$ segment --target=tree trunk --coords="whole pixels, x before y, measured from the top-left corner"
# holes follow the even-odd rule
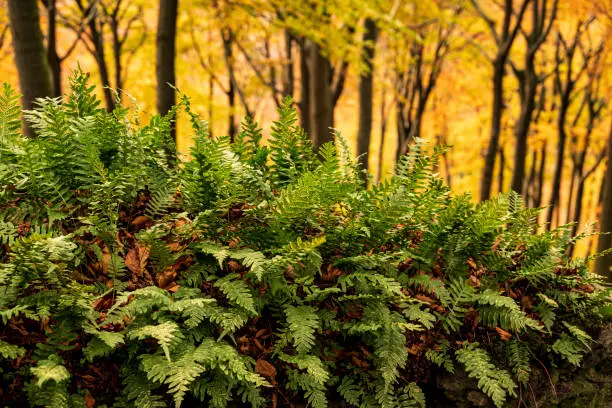
[[[293,37],[288,30],[285,30],[285,53],[286,61],[284,65],[283,86],[283,93],[293,97],[294,91],[294,71],[292,55],[293,53]]]
[[[515,151],[514,168],[511,188],[518,193],[523,194],[527,149],[527,145],[529,130],[535,108],[535,100],[537,89],[537,76],[535,70],[533,51],[527,50],[528,55],[526,59],[525,76],[525,91],[521,103],[521,110],[518,122],[515,131],[516,146]]]
[[[122,47],[120,42],[118,29],[117,22],[111,22],[111,29],[113,40],[113,60],[114,64],[115,84],[114,86],[117,91],[121,91],[123,87],[122,78],[122,68],[121,59]],[[121,92],[118,93],[118,98],[121,98]]]
[[[100,18],[98,10],[93,10],[94,17],[89,20],[88,24],[94,48],[95,58],[99,70],[107,111],[110,112],[114,109],[115,103],[113,94],[110,88],[111,86],[109,76],[108,67],[106,60],[103,37],[102,34],[97,25]]]
[[[557,122],[558,130],[558,144],[556,156],[555,170],[553,178],[552,193],[547,217],[547,221],[550,229],[553,217],[553,216],[559,200],[564,158],[566,141],[565,119],[567,108],[562,102]]]
[[[357,153],[361,166],[365,171],[363,174],[367,184],[369,171],[369,151],[371,135],[373,114],[373,65],[375,54],[375,45],[378,32],[376,24],[374,20],[368,18],[365,22],[365,26],[363,56],[363,60],[366,70],[360,77],[359,90],[359,119],[357,141]]]
[[[307,39],[308,60],[310,99],[310,123],[312,132],[311,136],[315,150],[317,150],[325,143],[333,140],[332,130],[333,124],[333,105],[331,83],[331,71],[328,59],[323,56],[319,45]]]
[[[175,103],[175,91],[171,86],[176,86],[175,69],[176,27],[177,23],[178,5],[178,0],[160,0],[159,7],[157,35],[156,36],[156,66],[157,88],[157,109],[160,114],[165,115],[172,108]],[[173,126],[173,136],[176,141],[176,131]]]
[[[529,175],[526,182],[525,187],[524,185],[525,197],[530,207],[534,207],[535,197],[535,192],[536,184],[535,182],[536,178],[537,156],[537,152],[534,148],[531,155],[531,162]]]
[[[607,162],[603,185],[603,196],[600,225],[600,231],[609,235],[599,235],[597,251],[600,252],[612,248],[612,216],[612,126],[609,131],[607,151]],[[596,264],[595,269],[596,273],[606,277],[607,282],[612,282],[612,254],[608,254],[598,258]]]
[[[505,160],[504,147],[500,145],[499,150],[499,164],[498,181],[498,185],[499,193],[503,193],[505,192],[504,187],[504,178],[505,164]]]
[[[541,206],[542,200],[543,189],[544,181],[547,151],[547,145],[546,140],[541,148],[539,168],[538,173],[537,189],[535,194],[534,205],[537,208]]]
[[[225,60],[228,72],[228,89],[227,93],[229,109],[228,126],[228,135],[230,136],[230,140],[233,141],[237,130],[235,118],[236,112],[236,90],[234,77],[233,54],[233,34],[231,30],[225,30],[221,30]]]
[[[301,126],[309,136],[311,134],[312,128],[310,120],[310,77],[308,65],[308,54],[309,50],[306,46],[306,40],[302,39],[300,43],[300,86],[301,98],[299,103],[301,115]]]
[[[53,97],[58,97],[62,95],[61,74],[61,63],[57,51],[57,39],[56,35],[57,33],[56,28],[57,24],[56,17],[57,12],[56,7],[56,0],[47,0],[46,8],[47,12],[47,59],[50,69],[52,93]]]
[[[495,158],[499,148],[499,142],[501,131],[501,122],[503,110],[503,85],[505,60],[498,58],[493,63],[494,68],[493,81],[493,96],[491,128],[489,143],[486,154],[481,185],[481,192],[480,197],[481,201],[487,200],[490,196],[492,187],[495,162]]]
[[[384,86],[381,92],[380,117],[380,142],[378,156],[378,162],[377,181],[380,182],[382,178],[382,170],[384,158],[384,152],[385,138],[387,126],[386,105],[386,98]]]
[[[40,25],[37,0],[9,0],[8,7],[15,60],[17,67],[22,98],[23,109],[32,109],[35,98],[52,96],[52,91],[48,63],[46,57]],[[33,129],[24,123],[24,133],[30,137],[34,136]]]

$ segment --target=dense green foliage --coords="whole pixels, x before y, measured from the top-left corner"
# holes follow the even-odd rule
[[[171,405],[225,407],[230,400],[253,406],[282,406],[301,400],[316,408],[341,400],[355,407],[424,407],[428,396],[423,391],[433,371],[464,369],[499,408],[528,383],[534,362],[579,364],[592,342],[590,335],[610,314],[610,295],[589,272],[588,259],[570,260],[565,252],[573,242],[570,226],[539,233],[535,210],[523,208],[521,197],[511,193],[475,206],[469,196],[453,196],[435,173],[439,148],[429,152],[423,142],[416,143],[389,180],[366,190],[358,167],[340,136],[315,156],[289,99],[284,100],[265,146],[257,123],[247,118],[236,141],[209,137],[205,123],[192,112],[185,96],[168,117],[154,117],[143,126],[140,112],[118,107],[111,115],[100,109],[84,74],[76,72],[67,100],[46,99],[25,115],[39,134],[35,140],[21,136],[17,95],[6,86],[0,98],[0,346],[1,399],[9,406],[53,406],[163,407]],[[196,141],[188,161],[177,161],[169,130],[178,111],[191,117]]]

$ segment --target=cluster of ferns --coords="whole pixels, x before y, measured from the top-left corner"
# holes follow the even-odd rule
[[[110,114],[102,109],[86,73],[75,71],[66,97],[39,100],[35,109],[22,113],[38,137],[23,137],[18,95],[6,85],[0,93],[0,367],[2,399],[17,406],[80,407],[252,406],[282,406],[297,400],[316,408],[342,403],[356,407],[425,407],[428,397],[422,386],[431,380],[418,374],[464,371],[499,408],[528,385],[535,360],[548,365],[579,364],[594,342],[590,336],[611,317],[610,293],[589,270],[590,259],[570,259],[567,250],[586,234],[573,238],[571,225],[548,231],[537,223],[539,210],[524,207],[522,198],[512,192],[475,205],[470,195],[454,195],[435,173],[442,148],[417,140],[385,181],[369,186],[341,134],[314,152],[290,98],[284,99],[267,136],[252,118],[245,118],[236,137],[212,137],[184,94],[168,116],[152,116],[146,124],[138,108],[117,106]],[[189,119],[194,142],[188,157],[180,157],[170,134],[178,114]]]

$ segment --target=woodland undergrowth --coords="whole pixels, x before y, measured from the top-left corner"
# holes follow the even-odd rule
[[[498,408],[524,391],[534,366],[578,365],[593,344],[592,337],[612,315],[610,293],[590,271],[590,259],[569,259],[568,250],[581,236],[573,237],[571,224],[548,231],[537,223],[539,209],[525,208],[521,197],[511,192],[475,205],[469,195],[453,195],[435,172],[443,147],[431,147],[417,139],[389,179],[367,188],[360,169],[340,134],[315,155],[290,98],[283,100],[266,142],[257,123],[246,117],[236,138],[209,136],[206,124],[193,112],[185,94],[168,116],[153,116],[146,124],[139,109],[118,106],[110,114],[101,108],[86,74],[76,71],[65,98],[39,100],[36,108],[23,114],[38,136],[30,140],[22,135],[19,96],[6,85],[0,95],[0,397],[5,406],[88,407],[245,406],[262,407],[301,406],[323,408],[339,401],[354,407],[425,407],[433,373],[465,370]],[[190,117],[195,143],[188,159],[179,158],[170,131],[178,114]]]

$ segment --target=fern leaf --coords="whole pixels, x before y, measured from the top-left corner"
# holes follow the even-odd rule
[[[315,343],[315,332],[319,327],[319,319],[315,312],[315,309],[309,306],[287,306],[285,309],[285,313],[287,320],[289,333],[293,341],[293,343],[298,353],[304,353],[309,351]]]

